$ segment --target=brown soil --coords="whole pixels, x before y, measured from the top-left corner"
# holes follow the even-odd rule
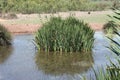
[[[27,33],[28,34],[35,33],[41,26],[37,24],[18,24],[20,25],[16,24],[10,24],[12,25],[8,24],[10,25],[6,24],[5,23],[5,27],[13,34],[23,34]],[[91,28],[96,31],[102,30],[103,26],[102,24],[96,23],[90,23]]]
[[[9,24],[11,23],[7,24],[5,23],[5,25],[4,22],[6,22],[6,20],[2,19],[0,19],[0,23],[1,23],[4,24],[6,28],[13,34],[22,34],[29,33],[27,34],[31,33],[29,34],[34,33],[38,30],[39,26],[40,27],[42,26],[38,24]],[[103,24],[99,23],[91,23],[88,25],[90,25],[92,29],[96,31],[101,30],[102,30],[103,26]],[[38,15],[34,14],[28,15],[18,14],[17,17],[18,15],[18,19],[24,20],[25,19],[31,19],[35,17],[38,17]],[[75,14],[77,17],[82,16],[89,16],[87,12],[76,12],[76,14]],[[66,13],[62,12],[58,14],[63,16],[61,17],[65,17],[69,15],[69,14],[65,12]],[[95,15],[99,13],[100,14],[107,13],[109,13],[105,11],[103,12],[95,12],[91,15]],[[45,14],[41,14],[42,16],[46,16],[45,15]],[[50,14],[46,14],[47,15],[51,15]]]
[[[92,29],[95,31],[99,31],[103,29],[103,24],[97,23],[90,23],[91,30]]]
[[[16,24],[10,24],[12,25],[8,24],[10,25],[6,24],[5,25],[5,26],[8,30],[10,32],[13,34],[26,34],[24,33],[28,34],[35,33],[38,29],[40,26],[41,25],[34,24],[36,25],[30,24],[18,24],[20,25]]]

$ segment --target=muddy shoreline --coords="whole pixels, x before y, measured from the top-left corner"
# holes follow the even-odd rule
[[[10,33],[14,35],[19,34],[33,34],[42,26],[38,24],[5,24],[3,25],[7,28]],[[93,23],[88,24],[90,25],[91,29],[93,29],[95,31],[101,31],[103,27],[103,24]]]

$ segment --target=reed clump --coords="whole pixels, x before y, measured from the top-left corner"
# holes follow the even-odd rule
[[[43,27],[39,29],[36,33],[35,37],[35,41],[39,50],[50,52],[91,52],[93,46],[94,40],[94,31],[90,28],[88,24],[83,21],[81,21],[72,16],[69,17],[65,19],[60,18],[62,17],[51,17],[49,21],[43,24]]]
[[[103,29],[105,34],[114,34],[115,30],[116,32],[118,27],[117,23],[116,25],[114,21],[110,21],[104,25]]]
[[[119,57],[120,53],[120,42],[119,44],[120,40],[120,33],[119,32],[115,32],[113,33],[117,35],[117,40],[113,39],[114,38],[109,38],[109,37],[107,38],[111,41],[109,42],[113,44],[109,44],[111,45],[107,48],[109,48],[112,53],[113,51],[113,54],[116,54],[115,59],[116,57],[116,62],[113,62],[110,58],[109,62],[110,60],[110,65],[107,65],[107,69],[106,67],[105,71],[102,67],[100,70],[94,70],[95,78],[93,77],[90,78],[90,80],[95,80],[93,79],[98,80],[120,80],[120,55]],[[88,79],[83,79],[86,80]]]
[[[2,25],[0,23],[0,46],[6,46],[11,45],[11,36],[7,29]]]

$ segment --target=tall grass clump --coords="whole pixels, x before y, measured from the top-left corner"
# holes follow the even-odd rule
[[[105,34],[114,34],[115,30],[116,32],[117,30],[118,25],[113,21],[109,21],[105,24],[104,25],[103,29]]]
[[[7,29],[2,25],[0,23],[0,46],[6,46],[11,44],[11,36]]]
[[[109,49],[114,53],[119,56],[120,54],[120,36],[119,32],[115,32],[115,33],[117,36],[116,35],[117,38],[116,39],[112,39],[108,37],[110,39],[111,43]]]
[[[110,41],[110,46],[108,47],[111,51],[112,53],[116,54],[116,56],[117,60],[116,58],[117,63],[112,62],[112,60],[110,60],[110,64],[111,63],[108,67],[107,65],[106,72],[102,71],[104,70],[100,70],[98,71],[94,70],[95,76],[95,80],[120,80],[120,35],[119,30],[115,30],[117,31],[114,31],[114,34],[117,35],[113,38],[108,37],[108,38]],[[112,16],[113,18],[113,22],[114,22],[119,25],[120,19],[120,10],[116,9],[114,9],[115,11],[114,10],[115,14],[117,14],[117,16],[115,15],[116,16]],[[93,80],[93,78],[89,79],[92,80]]]
[[[111,59],[110,61],[110,65],[108,67],[107,65],[106,72],[102,69],[98,70],[94,70],[95,78],[90,77],[92,78],[89,80],[95,80],[93,79],[98,80],[120,80],[120,58],[119,60],[120,56],[119,57],[120,53],[120,34],[117,32],[114,33],[117,35],[117,40],[110,38],[109,39],[112,44],[111,43],[110,47],[108,47],[113,53],[117,55],[117,60],[116,58],[117,63],[115,65],[114,61],[113,63]]]
[[[112,19],[106,23],[103,28],[104,32],[107,34],[113,34],[117,31],[119,31],[120,27],[120,10],[119,9],[115,9],[113,8],[114,15],[113,16],[109,15],[108,16]]]
[[[109,40],[110,40],[112,44],[111,43],[109,49],[115,54],[116,54],[118,58],[116,59],[118,63],[119,64],[116,64],[111,61],[109,62],[111,62],[111,66],[108,66],[107,70],[107,74],[110,74],[108,75],[109,77],[110,78],[104,80],[119,80],[120,78],[120,58],[119,60],[120,56],[119,57],[120,53],[120,35],[119,30],[115,30],[117,31],[114,31],[114,32],[116,35],[115,39],[109,38]],[[115,23],[119,25],[120,19],[120,10],[118,9],[114,9],[114,13],[117,15],[113,16],[114,20],[112,21],[117,22]],[[120,26],[118,26],[118,29],[119,29]]]
[[[92,50],[94,39],[94,31],[92,30],[91,29],[88,24],[75,18],[70,16],[71,17],[65,18],[67,19],[63,19],[60,17],[51,17],[49,21],[43,24],[43,27],[38,30],[35,36],[35,41],[37,45],[38,49],[42,50],[43,51],[65,52],[90,52]]]
[[[114,64],[111,60],[111,66],[107,68],[107,70],[109,73],[111,79],[109,80],[119,80],[120,78],[120,58],[119,60],[120,56],[119,57],[120,53],[120,33],[116,31],[115,32],[116,36],[117,34],[116,39],[113,39],[109,38],[112,44],[111,44],[109,48],[113,53],[117,55],[118,58],[116,59],[118,63],[119,64]]]

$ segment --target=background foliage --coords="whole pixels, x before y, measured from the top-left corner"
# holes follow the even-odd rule
[[[119,2],[115,2],[114,0],[0,0],[0,11],[3,12],[7,12],[11,11],[15,12],[28,13],[42,13],[47,12],[47,13],[51,12],[64,11],[71,11],[75,10],[73,11],[78,10],[76,11],[83,10],[88,11],[93,10],[91,11],[98,10],[103,10],[111,8],[112,6],[117,7],[119,7]]]

